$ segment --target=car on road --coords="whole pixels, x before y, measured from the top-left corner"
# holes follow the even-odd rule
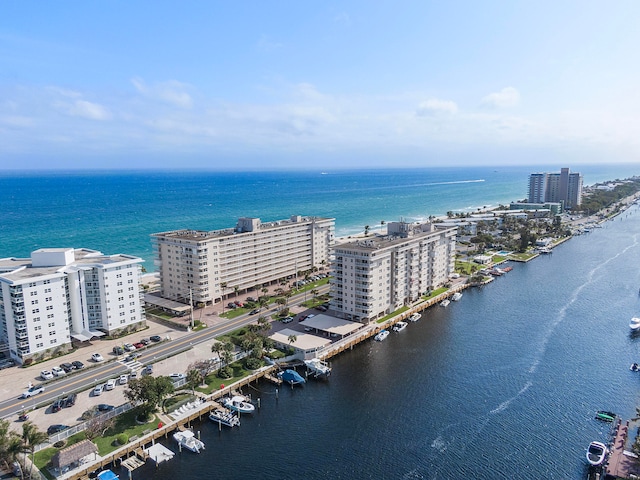
[[[115,355],[122,355],[124,354],[124,350],[123,347],[119,346],[114,346],[112,350]]]
[[[118,380],[118,383],[122,385],[127,384],[128,380],[128,376],[124,374],[122,376],[121,374]]]
[[[29,389],[22,393],[21,398],[28,398],[41,393],[45,391],[45,387],[41,385],[36,385],[38,386],[33,386],[29,388]]]
[[[51,368],[51,370],[54,376],[59,377],[66,375],[66,373],[61,367],[55,366]]]
[[[73,361],[72,364],[73,368],[77,370],[84,368],[84,364],[80,361]]]
[[[104,412],[113,410],[114,408],[114,406],[107,404],[98,404],[97,406],[97,410],[100,412]]]
[[[154,342],[159,342],[161,341],[161,337],[157,335],[154,335],[150,337],[150,340]]]
[[[95,386],[92,392],[93,396],[99,396],[103,393],[104,385],[102,384],[100,384]]]
[[[67,373],[71,372],[74,368],[72,364],[70,363],[63,363],[59,366]]]
[[[109,391],[114,389],[116,385],[116,380],[114,379],[110,379],[106,382],[105,386],[105,390]]]
[[[135,361],[140,355],[140,353],[132,352],[124,358],[125,363],[126,362]]]
[[[124,350],[128,352],[130,352],[135,351],[136,347],[133,344],[129,343],[125,343],[124,346]]]
[[[248,315],[255,315],[259,313],[260,311],[260,309],[254,309],[248,313],[250,314]]]
[[[52,435],[63,431],[69,428],[69,426],[60,424],[55,424],[48,427],[47,432],[48,435]]]
[[[64,404],[63,399],[58,399],[56,400],[55,400],[51,407],[51,412],[54,413],[59,411],[63,408]]]
[[[92,353],[91,359],[95,362],[100,362],[104,361],[104,359],[100,353],[94,353],[93,355]]]
[[[40,372],[40,376],[42,380],[50,380],[54,378],[54,376],[52,372],[48,370],[44,370]]]
[[[71,393],[64,399],[63,406],[66,408],[73,406],[75,403],[77,395],[76,393]]]
[[[287,317],[284,317],[282,320],[283,323],[289,323],[293,321],[293,317],[289,317],[291,316]]]

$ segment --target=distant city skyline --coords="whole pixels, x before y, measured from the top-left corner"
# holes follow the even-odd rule
[[[490,165],[565,165],[639,163],[640,141],[636,127],[640,122],[639,68],[635,59],[640,38],[636,20],[640,15],[640,3],[628,0],[607,4],[593,1],[541,2],[486,1],[461,4],[431,1],[369,2],[354,0],[316,3],[294,2],[178,3],[159,1],[93,3],[76,1],[63,3],[4,2],[0,8],[0,170],[101,168],[316,169]]]

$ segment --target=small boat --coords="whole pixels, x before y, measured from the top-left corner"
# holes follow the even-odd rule
[[[631,329],[632,330],[636,330],[640,329],[640,317],[633,317],[630,322],[629,326]]]
[[[216,409],[211,411],[209,415],[209,419],[214,422],[230,427],[239,426],[240,424],[240,420],[237,415],[227,410],[220,409]]]
[[[305,360],[304,362],[308,370],[310,370],[312,374],[316,377],[324,375],[328,376],[331,372],[331,368],[327,362],[322,360],[318,358],[312,358],[314,359]]]
[[[456,292],[451,298],[451,300],[455,301],[459,301],[462,297],[463,294],[460,292]]]
[[[200,453],[200,450],[204,450],[204,443],[196,437],[192,430],[185,430],[183,431],[179,431],[173,434],[173,438],[175,439],[179,446],[186,448],[190,450],[195,453]]]
[[[112,471],[108,469],[106,469],[97,474],[96,478],[99,480],[115,480],[119,479],[119,476]]]
[[[446,307],[450,304],[450,300],[448,299],[446,299],[444,300],[440,303],[441,308],[442,307]]]
[[[599,410],[601,411],[596,411],[596,415],[595,417],[596,419],[608,422],[612,422],[616,419],[616,414],[612,412]]]
[[[417,312],[413,314],[409,317],[409,319],[411,322],[415,322],[419,320],[421,318],[421,314]]]
[[[389,331],[387,330],[383,330],[381,331],[375,335],[374,339],[377,341],[383,341],[389,335]]]
[[[393,330],[397,332],[399,332],[403,330],[408,324],[408,323],[403,321],[399,321],[396,325],[393,326]]]
[[[278,375],[283,381],[292,385],[305,383],[307,381],[303,377],[294,370],[288,369],[283,372],[279,373]]]
[[[597,466],[602,464],[606,458],[607,450],[606,446],[600,442],[594,441],[590,443],[590,444],[586,454],[587,459],[589,463],[594,466]]]
[[[630,369],[632,371],[636,371],[634,372],[640,371],[640,365],[637,363],[635,362],[631,364]]]
[[[234,411],[245,414],[252,414],[255,410],[255,406],[247,401],[246,397],[239,395],[229,398],[225,398],[222,402],[224,406]]]

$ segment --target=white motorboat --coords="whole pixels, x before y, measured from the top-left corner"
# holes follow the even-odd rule
[[[450,300],[448,299],[443,300],[440,304],[441,305],[439,306],[446,307],[450,304]]]
[[[318,358],[309,359],[304,361],[305,364],[308,370],[316,377],[324,375],[328,376],[331,372],[331,368],[327,362],[322,360]]]
[[[596,466],[601,465],[604,461],[607,454],[607,450],[606,446],[602,443],[597,441],[590,442],[590,444],[586,454],[586,457],[590,465]]]
[[[640,317],[633,317],[630,322],[629,326],[631,329],[632,330],[636,330],[640,329]]]
[[[383,341],[389,335],[389,331],[387,330],[383,330],[381,331],[375,335],[374,339],[377,341]]]
[[[408,324],[409,323],[402,321],[400,321],[394,325],[393,328],[394,331],[399,332],[403,330]]]
[[[409,317],[409,319],[411,322],[415,322],[419,320],[421,318],[421,314],[417,312],[413,314]]]
[[[240,425],[240,420],[237,415],[230,411],[222,409],[216,409],[211,411],[209,415],[209,419],[214,422],[219,423],[226,426],[232,427]]]
[[[191,430],[186,430],[182,431],[179,431],[173,434],[173,437],[180,446],[188,449],[196,453],[200,453],[200,450],[204,450],[205,444],[200,440],[199,440]]]
[[[460,292],[456,292],[451,298],[451,300],[455,301],[459,301],[462,297],[463,294]]]
[[[247,401],[246,397],[239,395],[237,395],[230,398],[226,398],[223,402],[223,405],[232,410],[244,414],[252,414],[255,410],[255,406]]]

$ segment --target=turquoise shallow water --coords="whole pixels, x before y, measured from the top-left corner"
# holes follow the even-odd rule
[[[375,231],[382,220],[417,220],[452,211],[473,211],[482,206],[495,206],[526,197],[528,174],[539,170],[558,171],[559,167],[478,167],[381,170],[280,172],[229,172],[177,171],[0,173],[0,257],[28,256],[32,250],[44,247],[86,247],[109,253],[125,253],[143,257],[147,270],[153,270],[150,233],[185,228],[212,230],[234,226],[240,216],[255,216],[267,221],[287,218],[294,214],[336,217],[336,235],[341,236],[362,231],[367,224]],[[585,175],[585,183],[630,176],[638,172],[630,165],[610,166],[571,167]]]

